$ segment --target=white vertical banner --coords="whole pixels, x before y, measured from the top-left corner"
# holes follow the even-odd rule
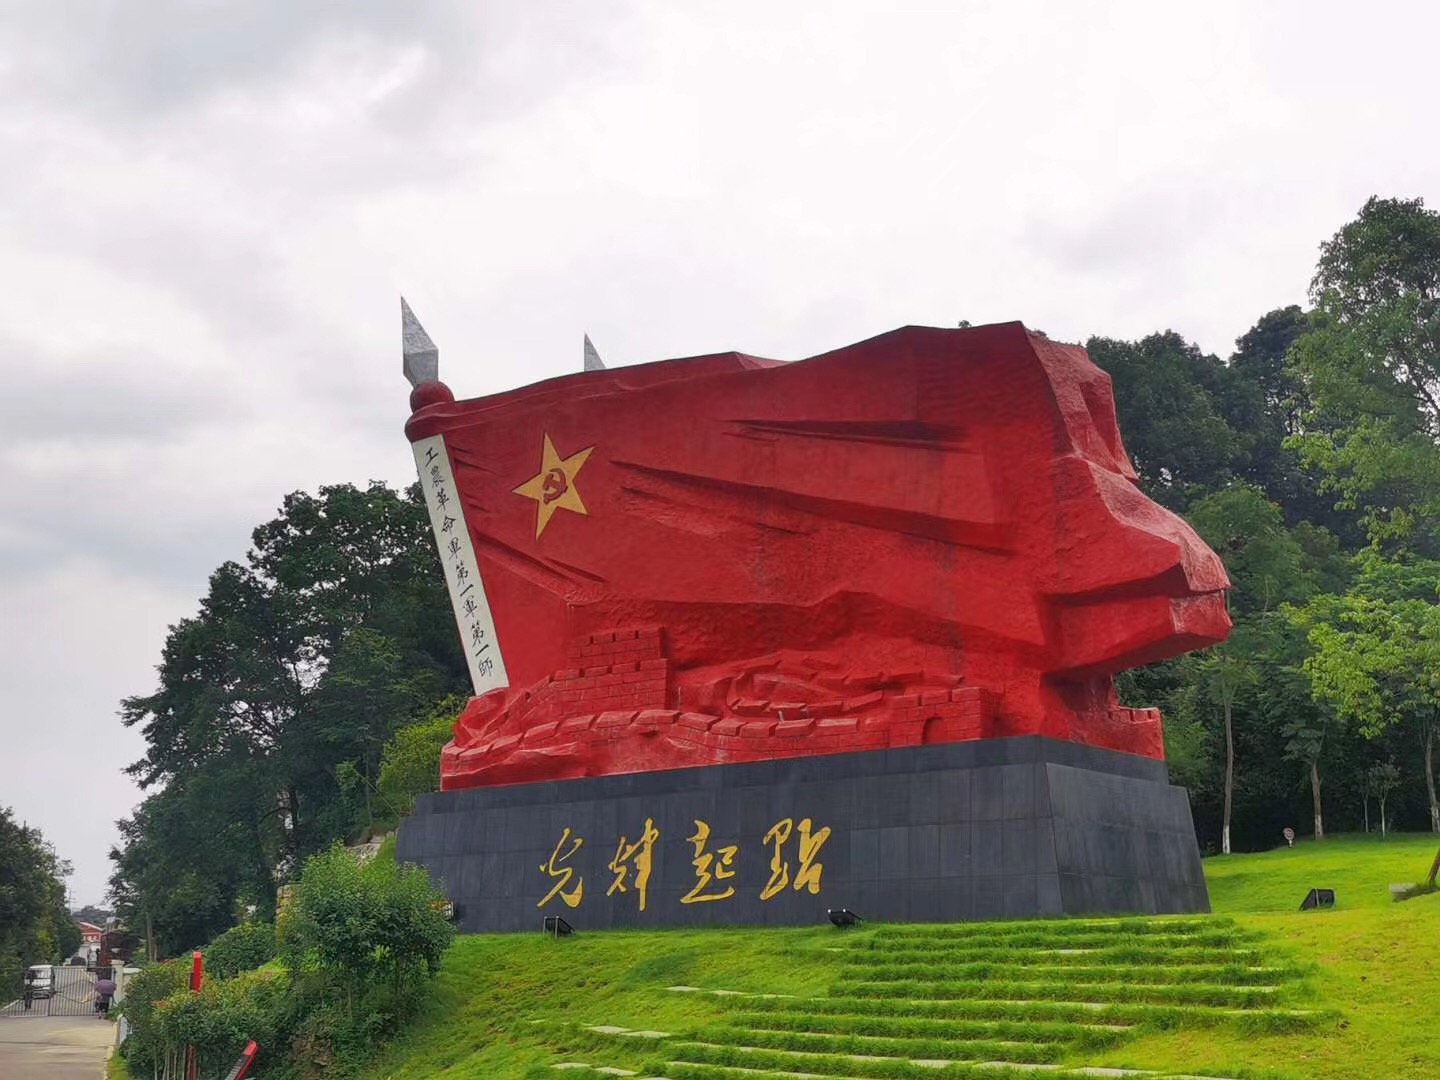
[[[508,678],[489,605],[478,568],[469,531],[466,525],[443,436],[437,435],[412,443],[422,487],[476,696],[508,686]]]

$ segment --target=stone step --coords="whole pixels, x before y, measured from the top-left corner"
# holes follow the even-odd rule
[[[1236,924],[1231,917],[1208,915],[1149,916],[1139,915],[1123,915],[1111,917],[1084,917],[1012,921],[969,922],[948,924],[910,925],[890,925],[874,932],[878,935],[889,936],[995,936],[1032,930],[1053,930],[1061,933],[1079,928],[1123,929],[1132,932],[1155,932],[1159,930],[1178,932],[1234,928]]]
[[[1264,992],[1279,988],[1279,982],[1240,982],[1249,976],[1232,975],[1233,970],[1222,965],[1186,965],[1188,978],[1176,978],[1169,982],[1134,982],[1102,966],[1082,966],[1046,965],[1042,963],[1011,963],[1004,965],[989,963],[972,963],[968,965],[935,965],[898,965],[894,968],[869,971],[854,968],[841,974],[838,984],[843,985],[853,982],[966,982],[987,981],[1010,982],[1064,982],[1091,986],[1223,986],[1238,992],[1251,991]],[[1287,974],[1282,968],[1240,968],[1257,978],[1278,979]]]
[[[928,949],[920,948],[899,950],[827,948],[831,952],[846,953],[848,963],[871,966],[897,966],[909,964],[976,963],[1026,963],[1037,957],[1044,962],[1057,963],[1060,957],[1079,957],[1081,963],[1135,964],[1157,962],[1187,966],[1241,964],[1260,966],[1265,959],[1260,950],[1251,948],[1207,948],[1190,946],[1167,950],[1144,950],[1137,956],[1135,947],[1120,945],[1097,945],[1089,947],[1060,948],[979,946],[969,949]]]
[[[952,1064],[963,1064],[972,1069],[992,1069],[996,1071],[1008,1071],[1043,1072],[1056,1078],[1085,1077],[1107,1077],[1111,1078],[1161,1076],[1168,1080],[1234,1080],[1234,1078],[1166,1073],[1149,1070],[1124,1069],[1111,1067],[1013,1063],[1000,1061],[986,1062],[967,1062],[931,1061],[921,1059],[913,1063],[922,1067],[944,1068]],[[720,1065],[677,1058],[675,1064],[684,1064],[687,1068],[750,1074],[761,1077],[784,1077],[796,1080],[874,1080],[874,1077],[862,1077],[833,1072],[816,1073],[810,1072],[752,1068],[732,1064]]]
[[[1242,985],[1195,983],[1138,983],[1121,980],[1113,981],[1086,980],[1081,987],[1096,988],[1110,986],[1136,994],[1159,992],[1162,1000],[1167,992],[1180,988],[1190,991],[1220,994],[1272,994],[1285,988],[1267,984]],[[839,984],[852,992],[852,996],[865,997],[856,988],[870,987],[881,988],[912,982],[931,987],[945,985],[948,980],[926,979],[887,979],[868,978],[847,980]],[[1040,988],[1056,985],[1049,982],[1027,979],[957,980],[951,984],[979,986],[992,981],[1019,988]],[[1142,1004],[1188,1006],[1188,1002],[1172,1000],[1138,1001]],[[987,1000],[982,994],[973,997],[949,999],[982,1001]],[[1070,998],[1043,998],[1039,999],[1070,1003]]]
[[[685,1040],[670,1044],[677,1050],[675,1060],[686,1060],[683,1056],[685,1048],[699,1048],[773,1055],[786,1058],[817,1059],[826,1061],[841,1060],[874,1063],[907,1064],[919,1067],[943,1068],[955,1065],[1023,1065],[1028,1068],[1035,1063],[984,1062],[977,1058],[954,1057],[946,1058],[912,1058],[890,1054],[866,1054],[840,1051],[800,1050],[789,1048],[754,1046],[738,1043],[722,1043],[699,1040]],[[1023,1043],[1010,1043],[1015,1046],[1032,1045]]]
[[[686,993],[701,993],[724,997],[747,997],[761,999],[799,999],[799,995],[741,991],[722,989],[711,989],[685,985],[666,986],[666,991]]]
[[[1090,1032],[1130,1032],[1138,1026],[1138,1021],[1127,1023],[1096,1023],[1077,1021],[1052,1020],[1036,1021],[1001,1017],[993,1019],[965,1017],[893,1017],[872,1013],[823,1012],[810,1014],[800,1013],[774,1014],[786,1017],[812,1020],[825,1017],[840,1021],[904,1019],[918,1020],[942,1029],[947,1025],[981,1027],[1017,1026],[1043,1024],[1054,1037],[1039,1041],[1060,1043],[1070,1041]],[[813,1034],[838,1034],[832,1031],[819,1031],[809,1028],[803,1029],[777,1023],[770,1027],[760,1014],[750,1013],[741,1021],[733,1021],[734,1026],[766,1031],[794,1031]],[[910,1034],[872,1037],[921,1038],[953,1038],[971,1041],[997,1041],[984,1034],[966,1036],[938,1034],[928,1036]]]
[[[990,1046],[1036,1047],[1047,1046],[1059,1046],[1058,1042],[1024,1040],[1009,1038],[924,1036],[910,1035],[879,1035],[842,1033],[830,1031],[804,1031],[788,1028],[782,1030],[736,1025],[724,1030],[728,1033],[749,1034],[792,1034],[802,1036],[875,1042],[922,1042],[983,1043]],[[788,1047],[771,1049],[788,1051]]]
[[[622,1026],[610,1025],[580,1025],[586,1030],[599,1034],[612,1035],[620,1037],[651,1039],[665,1039],[671,1037],[671,1033],[649,1029],[630,1029]]]
[[[906,1003],[933,1006],[944,1006],[960,1004],[981,1005],[1032,1006],[1060,1006],[1093,1010],[1101,1010],[1130,1007],[1140,1003],[1128,1001],[1099,1002],[1080,1000],[1065,1000],[1049,998],[983,998],[969,999],[947,998],[905,998]],[[1240,1008],[1190,1003],[1150,1003],[1161,1007],[1200,1012],[1204,1014],[1249,1015],[1261,1007],[1266,1011],[1295,1016],[1312,1015],[1310,1010],[1276,1009],[1270,1006],[1257,1006],[1253,1008]],[[877,1000],[898,1000],[893,998],[873,999],[862,998],[852,999],[836,996],[824,1000],[831,1001],[853,1001],[870,1002]]]
[[[1126,1001],[1099,1002],[1049,998],[905,998],[908,1003],[929,1006],[942,1007],[960,1004],[1019,1006],[1056,1006],[1100,1010],[1129,1007],[1138,1003]],[[834,994],[821,997],[714,989],[683,985],[666,987],[667,991],[675,992],[708,994],[722,997],[821,1002],[832,1004],[854,1003],[871,1004],[877,1001],[890,1001],[894,998],[868,998]],[[1277,1008],[1273,1006],[1249,1006],[1240,1008],[1199,1003],[1165,1002],[1155,1004],[1161,1007],[1195,1011],[1205,1015],[1221,1014],[1238,1016],[1249,1015],[1261,1008],[1268,1012],[1297,1017],[1314,1015],[1313,1010]],[[860,1011],[856,1015],[887,1015]]]
[[[611,1066],[599,1066],[588,1063],[568,1061],[551,1065],[551,1069],[566,1071],[576,1071],[583,1070],[601,1075],[623,1077],[639,1077],[639,1072]],[[640,1080],[669,1080],[665,1076],[653,1076],[640,1077]]]

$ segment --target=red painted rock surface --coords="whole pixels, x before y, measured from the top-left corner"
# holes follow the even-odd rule
[[[1184,522],[1140,493],[1117,431],[1110,381],[1078,347],[1060,345],[1005,324],[964,330],[907,328],[790,365],[734,353],[574,374],[479,400],[451,402],[445,392],[417,393],[408,437],[444,436],[512,685],[470,701],[442,758],[445,789],[1034,733],[1158,758],[1163,756],[1159,713],[1117,705],[1112,674],[1225,639],[1224,567]]]

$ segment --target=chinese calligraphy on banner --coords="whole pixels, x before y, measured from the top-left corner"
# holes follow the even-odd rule
[[[421,483],[470,673],[475,695],[480,696],[491,690],[508,686],[508,679],[489,605],[480,576],[471,539],[459,503],[459,498],[443,436],[437,435],[412,443]]]
[[[764,835],[763,844],[769,851],[769,879],[757,895],[761,901],[770,901],[788,889],[820,895],[824,865],[817,857],[833,832],[829,826],[817,828],[808,816],[797,823],[791,817],[778,820]],[[739,844],[711,846],[711,825],[696,818],[693,833],[684,839],[690,848],[694,884],[678,902],[684,905],[726,900],[736,896],[736,861],[741,849]],[[654,849],[662,836],[653,819],[648,817],[632,842],[628,834],[619,836],[614,856],[605,868],[615,876],[604,896],[634,892],[639,912],[645,912],[649,900],[648,887],[654,863]],[[538,867],[551,886],[536,906],[542,908],[557,898],[571,908],[579,907],[584,895],[584,877],[566,863],[583,845],[585,840],[566,826],[548,859]]]

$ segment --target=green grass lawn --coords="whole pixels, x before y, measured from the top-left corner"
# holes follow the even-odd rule
[[[670,1080],[777,1080],[782,1077],[925,1078],[1065,1076],[1067,1067],[1103,1065],[1225,1078],[1440,1078],[1440,895],[1392,903],[1387,886],[1424,877],[1438,840],[1413,834],[1388,840],[1348,837],[1261,854],[1211,858],[1205,865],[1216,915],[1198,918],[871,927],[593,933],[558,942],[535,935],[477,935],[456,940],[426,1013],[364,1072],[365,1080],[591,1079],[602,1066]],[[1312,885],[1336,889],[1337,910],[1300,913],[1299,902]],[[554,1069],[567,1061],[592,1068]]]
[[[1035,1076],[1026,1066],[1083,1066],[1116,1059],[1156,1068],[1163,1054],[1128,1049],[1156,1037],[1163,1043],[1195,1028],[1213,1037],[1224,1031],[1239,1045],[1275,1031],[1316,1030],[1335,1021],[1310,1014],[1301,966],[1229,917],[1180,919],[1077,920],[940,927],[880,926],[842,933],[826,928],[595,933],[556,943],[539,935],[465,937],[447,960],[430,1013],[383,1054],[366,1076],[404,1079],[597,1076],[593,1070],[555,1071],[556,1064],[572,1062],[676,1080],[769,1080],[806,1074],[877,1079]],[[1209,1066],[1244,1066],[1210,1075],[1268,1077],[1286,1073],[1209,1051],[1197,1059]],[[628,1033],[663,1032],[665,1039]]]
[[[1200,1054],[1240,1065],[1275,1067],[1301,1078],[1440,1078],[1440,964],[1435,961],[1440,939],[1440,895],[1424,896],[1397,904],[1391,900],[1388,885],[1424,879],[1440,841],[1430,834],[1401,834],[1380,842],[1379,837],[1345,836],[1265,853],[1213,857],[1204,863],[1214,911],[1233,915],[1239,925],[1262,932],[1314,969],[1307,980],[1317,1008],[1335,1010],[1339,1018],[1315,1032],[1252,1039],[1226,1031],[1185,1031],[1143,1038],[1105,1059],[1111,1064],[1125,1057],[1157,1067],[1180,1067]],[[1335,911],[1298,912],[1298,904],[1310,887],[1334,887],[1338,899]]]
[[[1396,834],[1381,842],[1377,835],[1344,835],[1321,842],[1301,841],[1293,848],[1280,848],[1266,853],[1210,857],[1204,864],[1213,909],[1218,913],[1250,914],[1295,912],[1310,887],[1328,887],[1336,890],[1337,910],[1391,907],[1389,884],[1414,883],[1424,878],[1440,844],[1440,838],[1427,834]]]
[[[419,1024],[385,1051],[366,1076],[414,1080],[433,1077],[460,1078],[560,1077],[551,1065],[569,1059],[621,1065],[649,1054],[649,1047],[638,1040],[596,1048],[597,1037],[583,1025],[615,1025],[637,1030],[685,1031],[715,1022],[723,1013],[722,997],[665,990],[673,985],[698,985],[729,990],[816,996],[824,994],[839,972],[833,928],[796,930],[608,931],[556,942],[541,935],[476,935],[459,938],[448,954],[432,1007]]]

